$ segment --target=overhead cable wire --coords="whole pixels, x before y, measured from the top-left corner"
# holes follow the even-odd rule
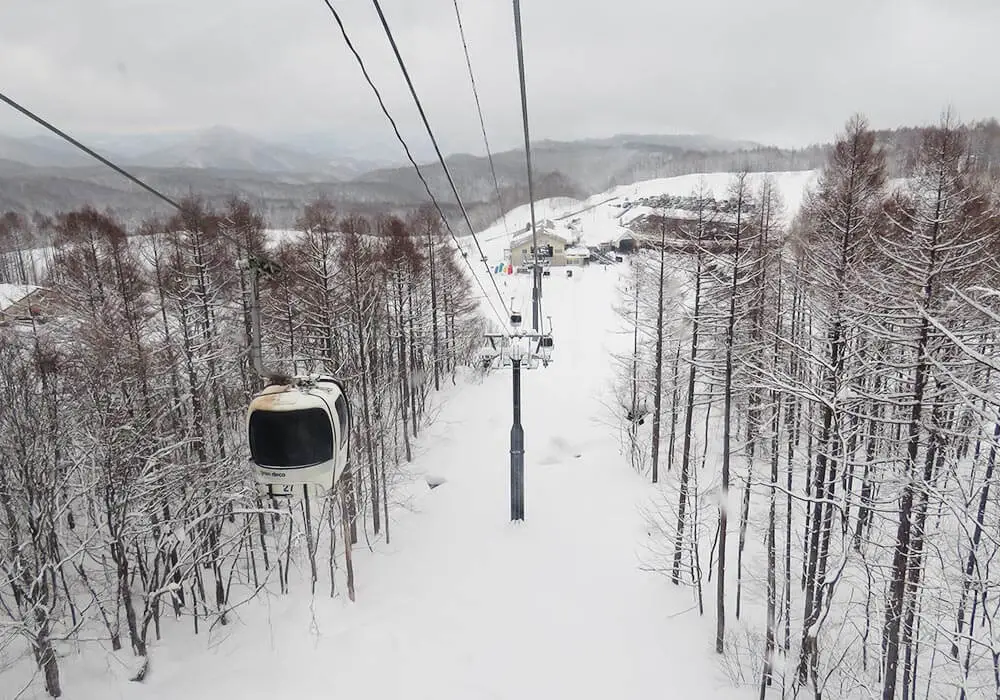
[[[532,233],[532,244],[534,256],[533,279],[533,326],[535,330],[539,330],[541,322],[542,310],[542,302],[541,276],[538,261],[538,251],[534,193],[531,156],[526,88],[523,54],[522,31],[520,5],[519,0],[513,0],[513,8],[515,24],[515,34],[521,101],[529,200],[530,222]]]
[[[509,320],[498,312],[489,295],[468,259],[468,255],[462,246],[450,225],[420,168],[412,154],[395,121],[387,107],[381,94],[370,75],[364,62],[354,45],[348,33],[340,15],[329,0],[323,0],[325,4],[333,16],[349,49],[355,58],[367,83],[375,95],[381,109],[389,122],[409,161],[425,189],[432,203],[459,251],[469,267],[471,274],[483,293],[483,298],[487,301],[504,328]],[[487,266],[489,274],[505,312],[507,309],[491,271]]]
[[[173,199],[142,181],[130,173],[80,142],[48,121],[33,112],[6,95],[0,91],[0,100],[27,117],[54,133],[74,146],[118,173],[154,196],[176,209],[181,210],[181,205]]]
[[[179,202],[152,186],[144,182],[137,177],[87,146],[50,122],[0,91],[0,100],[90,156],[121,175],[147,192],[180,212],[185,212],[184,208]],[[246,246],[245,242],[241,242],[226,233],[220,228],[217,233],[236,245],[238,249]],[[272,263],[251,253],[250,258],[268,270],[273,269]]]
[[[492,153],[489,143],[482,109],[467,42],[464,31],[458,0],[453,0],[454,7],[459,31],[467,66],[480,124],[496,195],[499,213],[506,232],[510,233],[504,210]]]
[[[489,266],[488,261],[477,238],[476,233],[440,148],[431,128],[427,117],[393,35],[389,27],[384,13],[378,0],[372,0],[379,17],[385,33],[389,41],[414,101],[442,167],[483,263],[490,275],[491,280],[504,309],[507,308],[502,294]],[[324,0],[328,5],[330,0]]]

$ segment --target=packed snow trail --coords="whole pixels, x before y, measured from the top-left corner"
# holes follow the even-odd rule
[[[594,265],[566,278],[560,269],[544,280],[543,312],[553,318],[556,346],[552,365],[522,374],[526,450],[525,522],[509,522],[509,432],[511,420],[511,371],[496,369],[481,382],[452,388],[434,423],[420,436],[412,471],[445,478],[443,485],[417,493],[410,513],[401,508],[393,518],[391,544],[378,543],[369,554],[363,535],[356,550],[357,602],[328,598],[328,582],[322,572],[316,598],[310,602],[307,584],[237,610],[230,625],[215,629],[212,640],[176,630],[152,650],[152,670],[145,684],[124,683],[87,697],[255,699],[295,698],[471,700],[505,698],[743,698],[725,684],[712,651],[711,620],[694,614],[690,591],[673,587],[665,577],[640,571],[641,542],[647,533],[640,510],[653,489],[629,468],[618,450],[616,431],[604,417],[612,366],[609,350],[632,339],[613,334],[615,287],[620,268]],[[504,277],[509,292],[530,303],[530,275]],[[530,305],[524,306],[526,326],[530,326]]]

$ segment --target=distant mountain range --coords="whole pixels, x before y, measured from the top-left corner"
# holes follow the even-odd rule
[[[304,173],[350,179],[380,167],[406,164],[401,154],[395,161],[375,158],[361,158],[343,152],[350,150],[321,135],[301,135],[288,138],[286,142],[268,141],[225,126],[216,126],[202,131],[159,134],[143,134],[118,136],[100,135],[84,136],[82,140],[106,157],[119,164],[136,167],[212,169],[253,171],[265,173]],[[587,148],[602,151],[625,148],[710,151],[734,151],[761,148],[759,143],[723,139],[706,135],[619,135],[614,137],[566,142],[543,140],[534,146],[549,151],[567,152]],[[54,136],[44,135],[21,138],[0,135],[0,159],[37,167],[79,167],[93,162],[87,155]]]
[[[292,227],[305,204],[323,194],[342,210],[363,213],[404,213],[428,200],[424,186],[410,164],[361,157],[363,144],[344,145],[334,134],[302,135],[281,143],[271,142],[224,126],[193,133],[126,136],[81,135],[89,145],[172,197],[200,194],[211,206],[222,207],[233,194],[248,198],[275,227]],[[818,168],[827,160],[828,144],[793,150],[705,135],[621,135],[572,141],[541,140],[532,144],[535,198],[566,196],[578,198],[636,181],[701,172],[726,172],[745,168],[757,171],[792,171]],[[55,137],[12,138],[0,135],[0,211],[50,214],[83,206],[110,207],[131,222],[165,212],[163,203]],[[496,182],[486,156],[456,153],[445,160],[474,226],[483,226],[528,200],[524,152],[520,148],[493,154]],[[889,153],[891,172],[905,170],[919,139],[920,129],[904,128],[876,132]],[[428,185],[459,232],[464,232],[459,210],[440,162],[420,165]],[[992,166],[1000,167],[1000,127],[995,120],[969,126],[974,149]]]
[[[217,126],[202,131],[186,133],[121,136],[100,135],[81,139],[104,156],[121,165],[135,167],[212,169],[232,171],[253,171],[265,173],[311,173],[337,179],[350,179],[369,170],[394,163],[383,159],[361,159],[347,155],[334,155],[328,143],[319,142],[319,148],[299,147],[270,142],[228,127]],[[13,161],[36,167],[75,167],[92,164],[93,160],[72,146],[53,136],[43,135],[26,138],[16,138],[0,135],[0,160]]]
[[[346,146],[331,135],[300,135],[282,143],[265,140],[228,127],[215,127],[198,132],[123,136],[81,135],[81,139],[102,154],[165,192],[179,197],[194,192],[219,205],[234,193],[252,199],[277,227],[292,225],[303,204],[323,193],[344,209],[375,211],[404,211],[426,201],[426,190],[409,163],[358,157],[362,145]],[[762,149],[759,144],[701,135],[626,135],[569,142],[545,140],[533,144],[537,196],[578,195],[649,176],[678,174],[713,165],[704,159],[709,153],[731,166],[737,153]],[[56,137],[44,135],[30,138],[0,137],[0,210],[52,213],[89,204],[112,207],[131,219],[159,211],[158,201]],[[498,213],[496,190],[499,183],[504,208],[527,201],[527,188],[523,149],[493,154],[498,183],[494,182],[487,157],[459,153],[446,159],[467,209],[478,224],[491,221]],[[447,211],[459,212],[439,162],[421,167],[433,191]]]

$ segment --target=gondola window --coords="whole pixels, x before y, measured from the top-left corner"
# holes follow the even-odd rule
[[[281,468],[307,467],[332,460],[334,455],[334,437],[332,427],[327,413],[318,407],[293,411],[255,411],[251,416],[249,430],[250,445],[255,463],[262,466]]]

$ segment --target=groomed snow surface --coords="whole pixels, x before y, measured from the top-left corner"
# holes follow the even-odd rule
[[[435,422],[421,437],[412,473],[445,478],[441,487],[421,489],[408,507],[394,513],[391,544],[356,548],[357,602],[330,598],[323,576],[315,599],[301,581],[285,596],[267,596],[236,611],[229,625],[194,637],[189,629],[167,629],[164,641],[151,649],[151,672],[144,683],[129,683],[114,657],[62,658],[65,698],[219,699],[331,698],[362,699],[633,698],[742,698],[722,677],[712,650],[711,619],[696,617],[690,590],[673,588],[665,578],[639,570],[646,525],[640,511],[655,489],[628,468],[602,405],[612,371],[607,354],[628,339],[613,332],[616,322],[612,308],[619,267],[590,266],[571,277],[546,277],[543,302],[557,329],[554,363],[523,374],[526,479],[525,522],[509,522],[509,430],[511,415],[511,371],[503,368],[448,389]],[[528,275],[510,279],[521,299],[530,299]]]

